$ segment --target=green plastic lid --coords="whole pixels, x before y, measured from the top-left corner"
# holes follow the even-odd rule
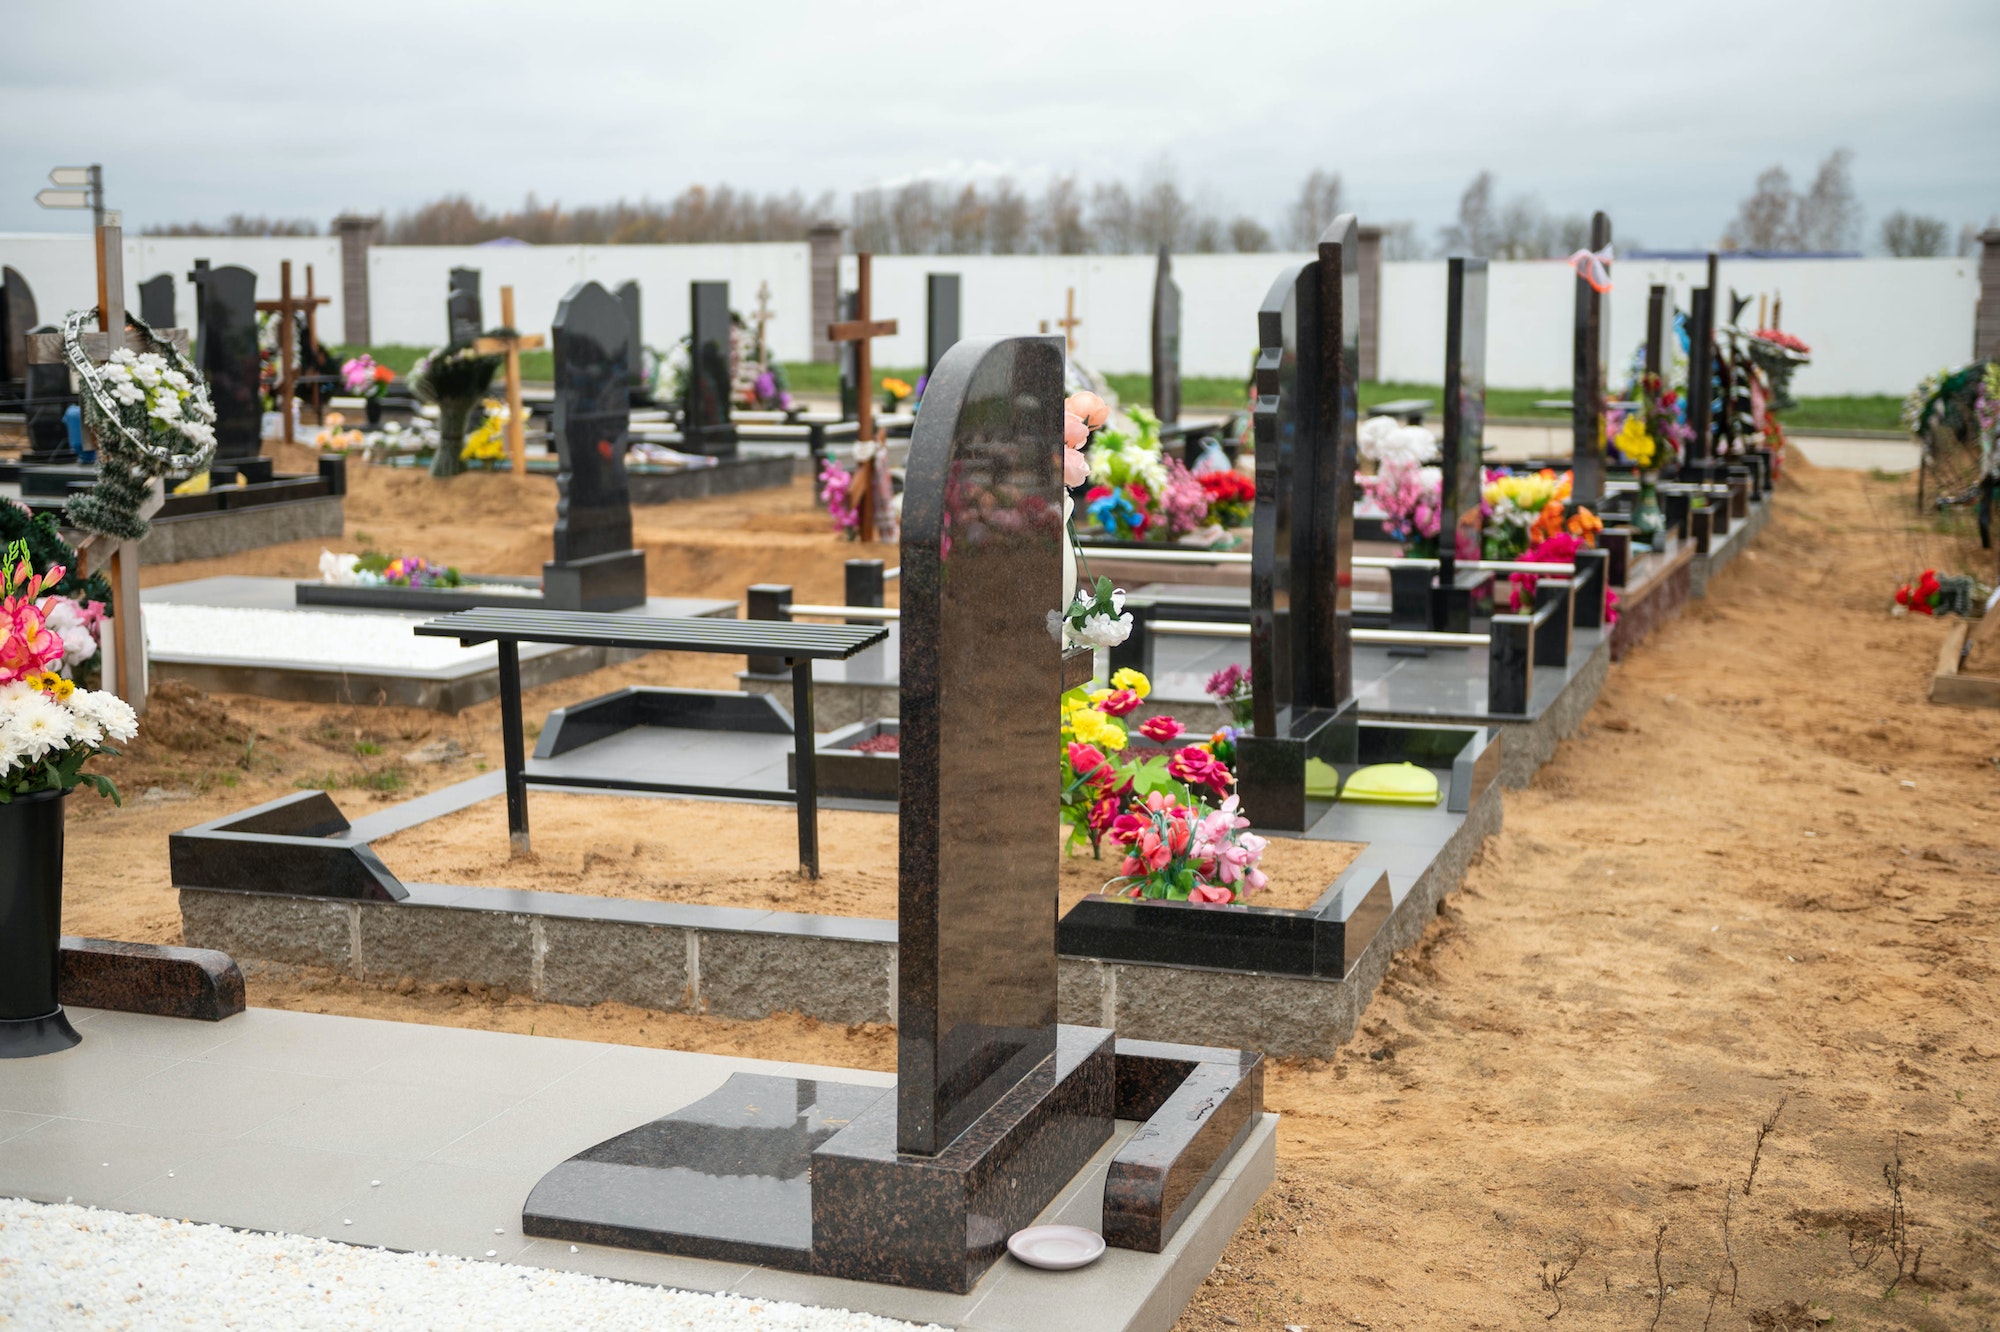
[[[1350,776],[1340,794],[1339,799],[1357,803],[1436,805],[1442,797],[1436,773],[1409,762],[1364,766]]]

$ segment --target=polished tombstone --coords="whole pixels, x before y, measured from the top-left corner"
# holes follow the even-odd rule
[[[455,346],[468,344],[480,337],[484,330],[480,270],[460,267],[450,269],[447,302],[448,342]]]
[[[20,273],[10,267],[0,269],[0,385],[16,386],[10,390],[16,395],[23,391],[19,386],[27,377],[26,335],[38,322],[37,306],[31,289]]]
[[[175,325],[175,289],[171,274],[161,273],[139,284],[140,317],[149,326],[155,329],[169,328]]]
[[[962,341],[941,359],[911,440],[902,538],[901,781],[897,1088],[893,1091],[818,1080],[738,1075],[701,1102],[586,1151],[545,1175],[526,1202],[526,1234],[768,1264],[826,1275],[964,1292],[1001,1254],[1007,1235],[1033,1220],[1109,1138],[1119,1102],[1111,1032],[1056,1023],[1055,857],[1039,822],[1019,815],[1054,803],[1057,775],[1044,758],[1056,740],[1063,665],[1046,621],[1061,589],[1060,457],[1064,358],[1060,338]],[[1193,1161],[1210,1153],[1193,1130],[1215,1114],[1216,1099],[1171,1126]],[[1179,1203],[1165,1182],[1148,1190],[1152,1213]],[[1250,1122],[1261,1103],[1231,1112]]]
[[[1448,262],[1446,349],[1442,442],[1442,513],[1452,525],[1453,539],[1440,541],[1442,585],[1451,586],[1451,561],[1480,559],[1482,535],[1483,443],[1486,386],[1485,357],[1487,316],[1488,260],[1453,256]]]
[[[211,267],[206,259],[197,259],[188,279],[195,289],[197,320],[196,365],[208,382],[217,417],[215,462],[223,464],[260,457],[262,434],[261,360],[259,351],[255,274],[239,266]]]
[[[1673,361],[1668,342],[1671,332],[1671,307],[1668,288],[1661,284],[1654,284],[1649,287],[1644,362],[1645,373],[1664,378]]]
[[[926,349],[925,378],[933,374],[944,354],[961,339],[961,312],[962,280],[959,274],[928,274],[926,281]]]
[[[559,452],[559,501],[553,535],[553,560],[543,566],[543,605],[549,609],[607,611],[642,605],[645,600],[645,553],[633,548],[630,503],[624,462],[629,428],[627,369],[632,352],[625,309],[600,284],[588,282],[573,287],[560,304],[552,329],[556,393],[552,431]]]
[[[1298,831],[1306,828],[1305,765],[1313,757],[1335,766],[1354,764],[1358,741],[1358,709],[1352,696],[1350,509],[1355,467],[1359,322],[1356,224],[1344,213],[1322,235],[1315,260],[1285,270],[1274,283],[1258,313],[1257,403],[1253,415],[1257,463],[1251,578],[1252,729],[1238,740],[1238,787],[1245,808],[1260,826]]]
[[[1609,356],[1610,321],[1604,295],[1581,273],[1574,280],[1574,294],[1572,502],[1594,508],[1601,506],[1604,494],[1606,447],[1605,425],[1606,373]],[[1611,245],[1611,222],[1601,210],[1592,216],[1589,247],[1593,254]]]
[[[1165,426],[1178,423],[1181,407],[1181,291],[1172,276],[1169,249],[1162,244],[1158,252],[1151,321],[1151,405],[1154,413]]]
[[[859,383],[859,343],[851,341],[840,341],[835,344],[839,379],[840,415],[843,421],[857,420],[861,387]],[[841,292],[836,303],[841,322],[851,322],[858,318],[858,292]]]
[[[690,284],[691,314],[690,360],[682,425],[684,447],[690,452],[720,457],[735,457],[738,445],[737,430],[731,419],[731,323],[727,282],[695,282]]]
[[[642,299],[640,286],[636,280],[630,280],[620,285],[614,294],[626,313],[631,356],[627,374],[628,395],[635,406],[650,402],[649,387],[646,379],[642,315]]]
[[[1683,471],[1698,477],[1704,474],[1712,453],[1713,384],[1715,372],[1714,349],[1713,289],[1704,287],[1693,289],[1690,295],[1689,334],[1689,369],[1686,422],[1691,433],[1686,447]]]
[[[23,403],[29,444],[20,457],[21,463],[37,465],[62,465],[76,462],[77,456],[71,444],[64,412],[78,401],[70,388],[68,365],[58,362],[24,364]],[[29,331],[37,333],[55,333],[60,331],[50,324]]]

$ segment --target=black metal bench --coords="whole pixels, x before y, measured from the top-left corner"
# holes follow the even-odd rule
[[[414,627],[418,635],[455,638],[465,647],[490,642],[496,644],[502,714],[505,781],[510,837],[516,850],[528,850],[527,777],[523,728],[519,644],[528,642],[639,650],[761,655],[779,659],[792,671],[797,790],[750,791],[691,782],[651,782],[622,778],[575,775],[535,777],[535,784],[690,794],[718,794],[797,802],[801,869],[809,878],[819,877],[811,664],[816,660],[844,660],[886,639],[888,631],[880,626],[807,624],[782,621],[680,618],[484,607],[455,612]]]

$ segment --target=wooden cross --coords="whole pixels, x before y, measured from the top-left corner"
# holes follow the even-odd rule
[[[1054,322],[1064,330],[1067,352],[1073,355],[1076,349],[1074,330],[1082,321],[1075,316],[1074,287],[1067,288],[1066,303],[1066,313],[1063,319]]]
[[[505,336],[482,336],[475,341],[474,348],[481,355],[502,354],[505,358],[505,379],[508,414],[506,431],[512,471],[517,480],[527,476],[525,461],[525,420],[521,392],[520,351],[541,348],[545,339],[539,334],[522,335],[516,331],[513,287],[509,285],[500,287],[501,324],[507,331]]]
[[[279,318],[279,409],[283,442],[294,444],[293,405],[297,372],[295,353],[295,313],[304,312],[307,317],[307,335],[309,344],[316,345],[316,310],[319,305],[330,304],[330,297],[318,297],[313,291],[312,266],[307,264],[306,295],[295,298],[292,292],[291,262],[285,259],[281,264],[280,299],[255,301],[257,312],[276,314]]]
[[[872,403],[871,338],[896,334],[898,328],[896,320],[874,321],[871,314],[871,254],[857,254],[858,276],[855,319],[828,325],[827,336],[831,342],[855,342],[858,386],[857,403],[858,438],[867,441],[875,440]]]
[[[769,354],[768,344],[766,339],[768,323],[774,314],[769,305],[770,290],[768,281],[761,281],[757,296],[757,306],[755,311],[756,347],[762,368],[768,368]]]
[[[110,638],[101,653],[104,686],[143,715],[146,703],[146,644],[140,624],[141,602],[138,543],[94,534],[77,543],[77,574],[86,576],[93,563],[103,568],[112,587],[113,615],[109,618]],[[122,229],[116,212],[96,228],[96,248],[99,331],[80,334],[80,349],[94,363],[104,363],[120,345],[140,354],[150,349],[142,337],[127,325],[122,270]],[[27,335],[27,359],[33,363],[65,363],[62,333]],[[186,355],[191,339],[185,328],[154,329],[155,333]],[[164,504],[164,489],[157,480],[140,508],[141,517],[151,517]]]

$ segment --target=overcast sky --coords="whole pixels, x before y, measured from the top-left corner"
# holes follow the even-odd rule
[[[343,209],[392,212],[453,192],[508,207],[530,192],[571,205],[674,195],[691,182],[840,193],[916,175],[1123,178],[1169,163],[1185,188],[1224,216],[1246,213],[1274,227],[1311,168],[1339,170],[1364,221],[1414,220],[1429,243],[1476,171],[1496,171],[1502,197],[1529,192],[1554,213],[1611,212],[1619,236],[1659,247],[1713,243],[1762,168],[1782,162],[1802,188],[1829,149],[1850,147],[1871,242],[1885,213],[1904,207],[1961,224],[2000,216],[2000,4],[1992,0],[1813,0],[1600,4],[1539,0],[1408,0],[1280,5],[1248,0],[901,5],[779,1],[694,5],[656,0],[413,0],[385,6],[305,6],[261,0],[7,0],[0,110],[0,230],[84,230],[88,214],[43,212],[32,201],[50,165],[100,163],[127,228],[248,213],[327,219]]]

